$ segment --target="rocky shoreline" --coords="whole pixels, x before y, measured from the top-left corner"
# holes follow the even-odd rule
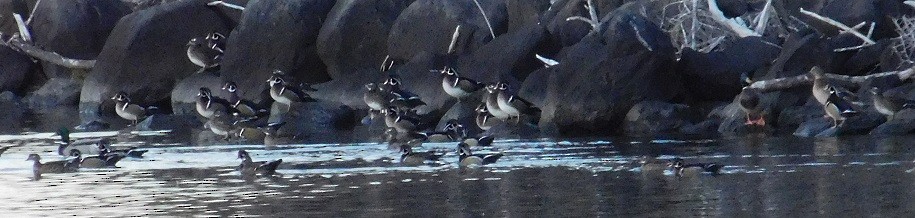
[[[123,90],[135,104],[158,107],[161,112],[137,126],[142,129],[173,129],[199,133],[206,121],[194,111],[198,88],[207,87],[218,97],[230,97],[220,89],[228,80],[238,84],[240,98],[260,101],[273,70],[280,70],[296,80],[313,84],[317,90],[308,94],[318,102],[295,104],[284,114],[269,119],[288,122],[280,131],[310,142],[357,141],[379,138],[385,125],[363,119],[371,113],[363,100],[364,84],[381,82],[391,74],[399,76],[405,89],[417,94],[426,104],[416,110],[440,129],[446,120],[455,119],[481,133],[472,120],[479,100],[456,100],[442,90],[442,77],[435,70],[451,66],[464,77],[488,84],[504,82],[542,111],[536,126],[502,126],[483,133],[506,137],[577,137],[614,136],[789,134],[805,137],[828,137],[853,134],[909,134],[915,130],[915,110],[905,108],[889,118],[873,109],[871,87],[880,87],[886,97],[915,100],[915,87],[908,78],[889,76],[849,83],[839,79],[832,82],[854,94],[856,114],[837,127],[825,115],[824,106],[811,97],[810,80],[795,86],[762,89],[759,106],[765,115],[766,126],[749,125],[736,97],[742,92],[741,73],[758,82],[805,75],[816,65],[830,75],[861,76],[905,70],[915,66],[915,26],[915,7],[899,1],[873,0],[764,1],[752,0],[686,1],[519,0],[477,1],[403,0],[232,0],[224,2],[244,7],[240,10],[202,0],[43,1],[31,0],[0,0],[0,61],[0,106],[8,111],[4,120],[18,121],[1,129],[12,133],[22,129],[23,114],[42,114],[68,107],[89,130],[122,129],[130,123],[116,116],[111,96]],[[186,56],[187,40],[214,32],[227,36],[225,52],[217,70],[201,72]],[[13,12],[27,19],[32,40],[24,43],[72,60],[94,60],[91,69],[64,66],[38,58],[11,42],[22,41]],[[830,18],[857,31],[848,31],[804,12]],[[387,57],[394,62],[386,73],[379,70]]]

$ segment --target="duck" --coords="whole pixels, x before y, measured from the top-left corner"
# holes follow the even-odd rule
[[[491,146],[494,141],[494,137],[490,136],[469,136],[467,133],[466,128],[455,119],[450,119],[447,123],[444,129],[457,137],[455,138],[460,138],[460,142],[464,143],[472,147],[486,147]]]
[[[263,176],[271,176],[275,174],[276,170],[283,160],[279,159],[271,161],[264,161],[254,162],[247,151],[243,150],[239,150],[237,155],[238,159],[242,159],[242,161],[238,168],[240,172],[244,175],[252,175],[258,173]]]
[[[296,81],[294,77],[288,76],[284,71],[277,69],[276,69],[272,71],[272,75],[275,76],[279,77],[283,79],[283,83],[284,85],[288,85],[291,87],[298,87],[300,91],[301,90],[307,92],[311,92],[316,91],[318,90],[314,88],[311,83],[303,82]]]
[[[216,32],[211,32],[205,37],[208,47],[221,53],[224,53],[226,46],[226,39],[227,39],[223,34]]]
[[[390,105],[396,107],[401,110],[411,110],[418,107],[422,106],[427,104],[421,100],[419,96],[403,89],[402,84],[399,79],[395,76],[390,76],[383,84],[381,87],[381,90],[391,94],[391,99],[387,101]]]
[[[132,104],[130,99],[124,91],[119,92],[111,98],[116,101],[115,113],[124,119],[131,121],[133,123],[130,125],[136,125],[139,121],[147,116],[147,109],[143,107],[136,104]]]
[[[813,76],[812,94],[815,98],[821,105],[825,105],[827,100],[829,97],[829,87],[831,86],[828,82],[824,72],[820,67],[814,65],[808,73]]]
[[[484,98],[485,99],[485,103],[487,110],[491,115],[500,120],[506,120],[511,116],[507,112],[503,111],[499,106],[498,101],[499,90],[497,84],[490,84],[485,87],[486,91]]]
[[[874,109],[880,113],[887,116],[890,121],[894,115],[900,111],[906,108],[906,105],[913,102],[908,100],[902,99],[892,98],[882,95],[884,94],[878,87],[874,87],[870,89],[870,93],[872,94]]]
[[[509,118],[516,118],[518,122],[522,114],[526,115],[537,116],[541,113],[540,109],[535,106],[530,102],[512,93],[508,88],[508,84],[504,82],[500,82],[498,85],[497,103],[499,108],[500,109],[509,115]]]
[[[225,43],[221,43],[222,35],[217,33],[212,33],[205,37],[191,38],[187,44],[186,43],[187,50],[186,52],[189,60],[195,65],[204,69],[216,67],[220,64],[223,54],[223,48],[218,46]]]
[[[373,83],[369,83],[365,85],[366,90],[363,95],[363,100],[369,108],[370,110],[375,111],[380,111],[384,110],[388,107],[389,99],[393,98],[389,96],[379,88],[377,84]]]
[[[449,95],[458,99],[465,98],[482,89],[485,85],[481,83],[471,79],[459,76],[457,72],[452,68],[446,67],[439,72],[442,76],[442,86],[445,92]]]
[[[725,166],[718,163],[694,163],[686,164],[683,159],[679,158],[674,158],[669,164],[669,166],[674,172],[676,176],[680,177],[684,176],[688,172],[698,173],[704,171],[712,174],[713,175],[719,175],[721,169]]]
[[[114,149],[111,147],[111,143],[109,139],[102,139],[97,143],[98,147],[100,156],[109,155],[118,155],[126,157],[137,158],[143,158],[143,155],[149,151],[147,150],[142,150],[135,147],[130,147],[126,149]]]
[[[205,118],[211,119],[218,114],[232,114],[238,112],[230,107],[231,103],[225,99],[213,96],[211,90],[205,87],[200,87],[198,94],[198,99],[196,100],[195,107],[198,113]]]
[[[294,87],[288,86],[283,78],[276,75],[272,75],[267,81],[270,86],[270,95],[273,100],[288,106],[290,106],[295,102],[316,102],[313,98],[302,90]]]
[[[643,156],[634,160],[634,169],[637,168],[641,172],[662,172],[672,166],[669,162],[661,160],[651,156]]]
[[[41,157],[37,154],[33,154],[35,153],[29,155],[26,161],[33,161],[33,174],[36,180],[40,179],[41,174],[54,173],[65,173],[76,172],[79,167],[79,160],[75,158],[61,161],[56,161],[41,163]]]
[[[477,114],[475,118],[475,122],[480,129],[484,131],[488,131],[490,129],[494,126],[497,125],[498,121],[492,114],[490,114],[485,103],[480,103],[475,110]]]
[[[79,168],[111,168],[116,167],[116,163],[123,159],[125,156],[117,154],[109,153],[84,157],[79,153],[74,152],[71,156],[79,161]]]
[[[68,157],[75,152],[88,155],[99,154],[100,152],[97,145],[98,141],[90,139],[86,140],[70,140],[70,130],[65,127],[61,127],[55,134],[60,137],[60,141],[56,142],[58,145],[57,153],[62,156]]]
[[[758,90],[753,88],[748,87],[744,87],[741,92],[738,96],[738,102],[740,107],[746,116],[746,125],[752,125],[765,126],[766,124],[760,104],[760,94]]]
[[[231,137],[236,130],[234,126],[224,118],[223,118],[218,115],[213,118],[208,120],[204,125],[204,128],[208,128],[215,134],[223,137],[222,140],[227,140]]]
[[[398,132],[405,133],[410,132],[414,132],[418,130],[418,126],[420,123],[420,119],[416,117],[410,116],[404,113],[398,111],[393,107],[386,110],[382,113],[385,117],[385,122],[388,127],[395,128]]]
[[[400,161],[402,164],[413,165],[417,165],[421,164],[426,161],[438,161],[445,154],[437,154],[433,151],[421,152],[414,152],[410,146],[406,145],[401,145],[401,152],[403,153],[401,156]]]
[[[268,136],[275,136],[277,130],[285,124],[285,122],[272,122],[263,126],[253,127],[240,127],[236,133],[236,136],[243,139],[254,141],[262,141],[266,140]]]
[[[849,117],[856,115],[858,112],[853,108],[852,104],[845,99],[839,96],[838,91],[833,88],[829,88],[830,95],[827,100],[825,106],[824,104],[824,109],[827,115],[833,119],[834,123],[833,127],[837,127],[843,124],[845,120]]]
[[[385,140],[388,144],[389,148],[394,149],[400,149],[401,145],[406,145],[412,147],[419,147],[425,142],[425,138],[424,138],[416,133],[400,133],[394,128],[389,127],[384,131]]]
[[[236,113],[232,115],[237,117],[241,117],[245,119],[256,119],[262,117],[269,116],[270,112],[267,105],[263,104],[256,104],[249,100],[243,99],[238,95],[237,91],[237,87],[236,83],[230,81],[225,83],[222,89],[229,92],[229,99],[227,99],[230,106],[235,109]],[[265,101],[263,102],[270,103],[269,101]]]
[[[504,155],[501,153],[480,155],[476,155],[472,154],[471,150],[469,145],[463,142],[458,143],[459,161],[459,167],[468,167],[481,166],[490,164],[494,163],[500,159]]]

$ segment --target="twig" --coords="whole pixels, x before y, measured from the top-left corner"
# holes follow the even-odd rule
[[[14,13],[13,15],[18,27],[20,37],[25,41],[27,42],[31,42],[32,40],[30,33],[24,21],[23,20],[21,15]]]
[[[535,57],[542,62],[543,62],[546,67],[554,66],[555,65],[559,64],[559,62],[555,60],[544,57],[538,54],[535,54]]]
[[[694,16],[692,16],[691,31],[690,33],[691,37],[690,48],[692,49],[696,49],[696,33],[698,32],[697,27],[699,22],[698,19],[698,0],[692,0],[692,4],[693,10],[691,14]]]
[[[582,21],[587,23],[592,26],[592,31],[597,31],[599,27],[599,19],[597,16],[596,10],[593,4],[593,0],[587,0],[587,2],[585,6],[584,7],[588,10],[590,18],[586,18],[581,16],[575,16],[567,18],[566,21],[570,21],[577,20]]]
[[[484,19],[491,34],[492,38],[495,38],[495,35],[493,29],[489,20],[484,10],[478,0],[473,0],[476,5],[480,11]]]
[[[653,51],[653,49],[649,43],[642,37],[639,30],[633,21],[629,21],[629,25],[632,27],[636,37],[641,44],[650,51]]]
[[[800,7],[799,11],[804,14],[814,18],[825,22],[849,33],[850,33],[859,38],[866,44],[876,44],[876,42],[852,28],[846,25],[832,19],[818,15],[818,14],[808,11]]]
[[[89,69],[93,68],[96,62],[95,60],[88,60],[72,59],[64,57],[54,52],[45,51],[39,48],[24,42],[18,39],[15,39],[4,45],[5,45],[20,51],[32,57],[40,60],[45,61],[58,65],[69,68],[78,69]]]
[[[449,54],[453,53],[456,45],[457,40],[460,34],[460,29],[461,25],[457,25],[451,39],[447,52],[447,54]]]
[[[41,2],[41,0],[37,0],[31,11],[27,20],[26,19],[26,24],[30,25],[33,17],[34,17],[35,12],[40,4]]]
[[[759,15],[757,17],[758,20],[755,28],[755,32],[760,35],[764,34],[768,24],[769,16],[769,11],[771,7],[772,0],[767,0],[767,1]]]
[[[387,66],[388,61],[390,57],[390,55],[386,55],[386,56],[383,61],[380,67],[380,72],[386,72],[387,70],[386,66]]]
[[[237,5],[228,3],[221,1],[214,1],[207,4],[209,6],[213,6],[220,5],[233,9],[239,10],[243,10],[246,9],[242,6]]]
[[[741,22],[736,19],[729,19],[724,16],[723,12],[719,9],[717,5],[716,0],[708,0],[709,11],[712,15],[712,18],[718,22],[726,26],[735,33],[741,38],[751,36],[761,36],[752,30],[751,30]]]

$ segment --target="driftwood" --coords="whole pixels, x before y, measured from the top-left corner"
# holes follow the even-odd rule
[[[751,84],[749,88],[757,89],[763,92],[773,91],[791,88],[799,86],[811,84],[813,80],[812,76],[808,74],[803,75],[767,80],[757,81]],[[900,71],[893,71],[861,76],[850,76],[834,74],[825,74],[825,77],[830,80],[849,85],[858,85],[866,81],[878,78],[893,76],[897,76],[901,80],[911,79],[915,74],[915,67]]]
[[[242,6],[232,4],[224,2],[225,1],[214,1],[206,4],[209,6],[215,6],[220,5],[229,8],[237,10],[242,10],[246,9]]]
[[[56,53],[43,50],[33,45],[24,42],[20,39],[15,39],[15,38],[6,43],[2,44],[22,52],[36,59],[49,62],[58,65],[69,68],[78,69],[89,69],[93,68],[96,62],[95,60],[84,60],[67,58]]]

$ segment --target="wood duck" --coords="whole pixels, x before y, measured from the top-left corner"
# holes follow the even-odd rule
[[[490,130],[493,126],[497,125],[498,121],[495,117],[490,114],[487,108],[485,103],[481,103],[475,110],[477,114],[475,118],[475,122],[479,128],[485,131]]]
[[[465,77],[460,77],[456,71],[452,68],[445,67],[444,69],[440,71],[441,75],[443,76],[442,81],[442,86],[445,92],[449,95],[456,98],[461,99],[467,97],[483,88],[485,85],[481,83]]]
[[[225,115],[234,113],[237,110],[232,109],[230,105],[229,101],[212,95],[211,89],[204,87],[200,87],[198,94],[198,98],[196,101],[195,107],[198,113],[202,116],[208,119],[211,119],[218,114],[219,115]]]
[[[506,112],[499,107],[498,100],[499,93],[498,84],[491,84],[486,86],[485,102],[486,107],[488,112],[496,118],[502,120],[507,120],[511,116]]]
[[[282,159],[279,159],[271,161],[264,161],[254,162],[246,150],[238,150],[238,159],[242,159],[242,161],[238,168],[240,172],[244,175],[253,175],[258,173],[264,176],[269,176],[274,175],[278,166],[282,163]]]
[[[873,87],[870,91],[874,99],[872,99],[875,110],[882,114],[886,115],[890,120],[898,112],[903,109],[907,107],[904,106],[912,102],[904,99],[892,98],[882,95],[884,94],[878,87]]]
[[[366,90],[363,95],[363,99],[366,104],[370,110],[377,111],[381,111],[386,109],[389,105],[389,101],[392,97],[380,89],[377,84],[373,83],[369,83],[365,85]]]
[[[495,138],[491,136],[479,136],[481,137],[473,136],[469,136],[465,127],[456,120],[453,119],[448,121],[446,127],[445,125],[445,130],[455,135],[459,138],[461,142],[473,147],[481,146],[482,147],[491,146]]]
[[[417,165],[421,164],[426,161],[438,161],[445,154],[437,154],[433,151],[421,152],[414,152],[411,146],[405,145],[401,145],[401,150],[402,154],[400,160],[402,164],[413,165]]]
[[[192,38],[187,44],[187,55],[189,60],[194,64],[204,69],[216,67],[218,66],[222,59],[224,48],[219,46],[224,45],[223,41],[224,37],[218,33],[212,33],[205,37]]]
[[[834,123],[833,127],[837,127],[843,123],[849,117],[856,115],[858,112],[853,108],[852,104],[845,99],[839,96],[838,92],[833,88],[829,88],[829,95],[825,105],[824,104],[824,109],[827,115],[833,119]]]
[[[812,94],[815,98],[821,105],[825,105],[827,100],[829,97],[829,87],[831,86],[826,79],[824,71],[818,66],[814,66],[809,72],[813,77]]]
[[[68,157],[74,152],[87,155],[99,154],[100,152],[97,145],[98,141],[90,139],[86,140],[71,140],[69,136],[71,131],[65,127],[60,127],[56,133],[60,137],[60,141],[55,142],[58,146],[57,153],[62,156]]]
[[[142,150],[135,147],[130,147],[126,149],[116,149],[112,148],[111,143],[109,139],[103,139],[98,141],[97,146],[98,144],[99,154],[100,156],[109,155],[118,155],[126,157],[137,158],[143,158],[143,155],[149,151],[147,150]]]
[[[132,104],[130,99],[125,92],[118,92],[112,99],[116,101],[115,113],[124,119],[131,121],[132,125],[136,125],[139,121],[147,116],[147,110],[144,108],[136,104]]]
[[[260,117],[269,116],[270,111],[267,109],[269,106],[265,104],[256,104],[249,100],[243,99],[238,96],[237,89],[237,85],[233,82],[229,82],[225,83],[222,89],[229,92],[229,98],[227,100],[231,107],[235,109],[236,113],[232,115],[245,119],[256,119]],[[266,103],[271,103],[268,101],[263,101]]]
[[[385,140],[388,144],[389,148],[394,149],[399,149],[404,145],[412,147],[418,147],[422,145],[426,140],[425,136],[419,134],[414,132],[404,133],[400,133],[394,128],[387,128],[384,133],[385,135]]]
[[[79,167],[79,159],[72,159],[61,161],[56,161],[41,163],[41,157],[37,154],[30,154],[26,160],[27,161],[33,161],[33,174],[36,180],[41,179],[41,174],[52,173],[63,173],[76,172]]]
[[[418,126],[420,123],[420,119],[416,117],[410,116],[402,112],[398,112],[397,110],[392,107],[382,112],[385,117],[385,122],[388,127],[395,128],[398,132],[405,133],[410,132],[414,132],[418,130]]]
[[[698,173],[704,171],[712,174],[713,175],[720,175],[720,170],[724,165],[716,163],[694,163],[686,164],[683,159],[679,158],[674,158],[669,165],[674,172],[676,176],[680,177],[684,176],[687,172],[691,172]]]
[[[272,123],[269,123],[263,126],[255,127],[240,127],[236,133],[236,136],[243,139],[254,141],[261,141],[266,140],[268,136],[275,136],[278,129],[286,123],[284,122],[276,122]]]
[[[224,118],[218,115],[213,118],[208,120],[204,125],[204,128],[208,128],[215,134],[223,137],[222,140],[227,140],[234,135],[236,130],[234,126],[228,121]]]
[[[388,101],[390,105],[396,107],[400,110],[410,110],[415,108],[427,104],[421,100],[419,96],[406,90],[402,89],[402,84],[398,78],[394,76],[391,76],[382,84],[381,89],[382,91],[387,92],[391,94],[391,99]]]
[[[270,77],[267,81],[270,86],[270,94],[271,98],[275,101],[286,105],[291,106],[293,102],[316,102],[313,98],[302,90],[298,88],[292,87],[286,84],[284,78],[275,75]]]
[[[79,168],[103,168],[116,167],[116,163],[125,157],[122,155],[109,153],[97,155],[93,155],[85,157],[78,153],[74,153],[70,156],[78,160],[79,160]]]
[[[306,92],[310,92],[317,91],[317,89],[313,88],[312,84],[305,82],[296,81],[296,79],[295,78],[288,75],[283,71],[278,69],[275,69],[272,73],[273,76],[279,77],[283,80],[283,84],[292,87],[298,87],[299,90]]]
[[[498,85],[498,90],[497,99],[498,107],[503,111],[508,114],[510,118],[516,118],[520,119],[521,114],[539,116],[540,112],[540,109],[536,107],[531,103],[512,93],[508,88],[508,84],[501,81]]]
[[[765,126],[765,121],[760,104],[760,95],[758,90],[753,88],[748,87],[744,87],[738,97],[738,101],[741,108],[746,115],[747,122],[745,123],[748,125],[752,125]]]
[[[480,166],[489,164],[494,163],[504,155],[501,153],[480,155],[476,155],[472,154],[470,147],[471,146],[467,144],[462,142],[458,144],[459,160],[459,166],[464,167]]]

